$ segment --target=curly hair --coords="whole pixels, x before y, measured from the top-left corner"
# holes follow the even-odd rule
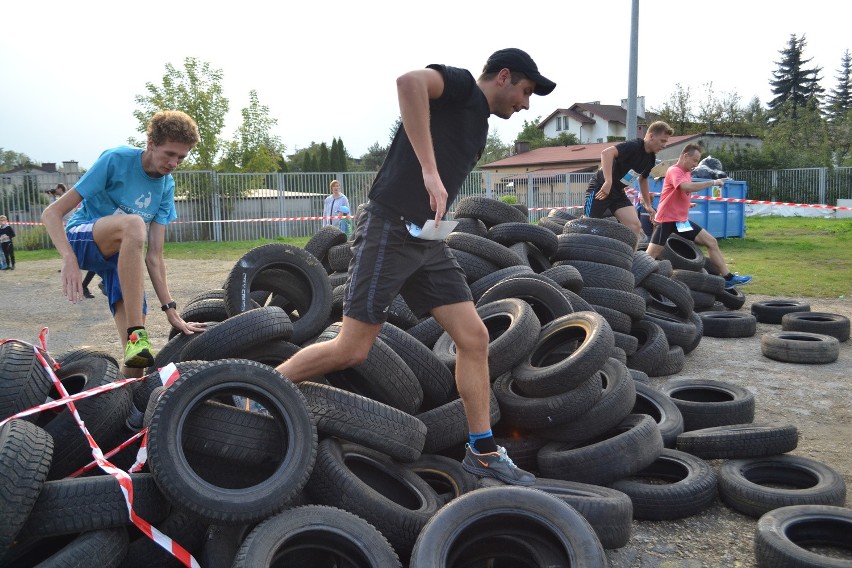
[[[154,145],[160,145],[169,142],[177,142],[194,146],[199,142],[200,137],[197,125],[191,117],[182,111],[158,111],[151,119],[147,127],[147,137]]]

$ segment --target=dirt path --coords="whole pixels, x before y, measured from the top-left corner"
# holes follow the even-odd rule
[[[679,378],[709,378],[730,382],[750,389],[756,396],[756,421],[794,424],[800,431],[799,447],[792,453],[822,461],[842,474],[848,486],[852,486],[852,452],[848,449],[852,435],[852,341],[842,344],[838,362],[825,365],[798,365],[773,361],[761,356],[760,337],[766,332],[781,329],[778,325],[758,324],[757,335],[744,339],[718,339],[705,337],[695,351],[688,355],[686,365]],[[119,355],[120,347],[105,299],[93,288],[97,298],[73,306],[64,299],[59,288],[58,261],[38,261],[18,264],[18,270],[0,272],[0,338],[16,338],[35,343],[42,326],[50,329],[49,351],[56,354],[71,348],[85,345],[102,348]],[[625,547],[608,553],[612,567],[673,567],[706,568],[754,566],[753,539],[756,520],[738,513],[718,502],[702,514],[679,521],[653,522],[634,521],[632,541]],[[168,276],[172,292],[180,307],[196,292],[221,287],[233,264],[219,261],[172,261],[168,262]],[[154,306],[148,324],[156,349],[165,344],[169,327],[148,284],[148,296]],[[836,313],[852,318],[852,299],[822,300],[798,298],[810,303],[812,310]],[[767,297],[750,295],[743,311],[748,311],[750,303]],[[653,383],[658,386],[667,378],[654,378]],[[852,506],[852,500],[847,496],[846,507]]]

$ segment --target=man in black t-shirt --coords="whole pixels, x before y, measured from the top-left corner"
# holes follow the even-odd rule
[[[652,206],[652,199],[649,188],[648,179],[651,169],[656,165],[656,153],[665,148],[669,138],[673,134],[673,130],[666,122],[656,121],[649,126],[644,138],[638,138],[607,147],[601,154],[601,166],[590,181],[587,192],[584,214],[589,217],[602,218],[607,209],[623,224],[641,236],[643,232],[634,203],[625,193],[625,187],[631,185],[635,179],[639,180],[641,204],[649,214],[650,219],[653,223],[655,211]]]
[[[531,95],[548,95],[556,85],[540,74],[532,58],[518,48],[501,49],[490,56],[477,80],[466,70],[438,64],[407,73],[396,79],[402,122],[368,195],[370,200],[357,217],[348,279],[344,295],[343,318],[339,333],[330,341],[311,344],[277,367],[278,371],[295,383],[364,362],[387,317],[388,306],[399,293],[417,316],[431,314],[453,339],[456,349],[456,385],[467,416],[469,441],[462,467],[477,476],[495,477],[508,484],[533,485],[536,477],[516,467],[503,448],[496,445],[490,427],[490,386],[488,366],[489,333],[477,312],[464,274],[444,241],[419,239],[420,229],[429,219],[439,223],[485,149],[490,114],[506,119],[522,109],[528,109]]]

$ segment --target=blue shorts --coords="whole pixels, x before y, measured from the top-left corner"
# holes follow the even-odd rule
[[[104,257],[94,241],[92,234],[94,222],[76,226],[68,230],[67,236],[81,269],[95,272],[102,279],[108,299],[110,309],[113,316],[115,315],[115,304],[123,299],[121,287],[117,271],[118,253],[108,258]],[[147,314],[147,302],[143,293],[143,314]]]

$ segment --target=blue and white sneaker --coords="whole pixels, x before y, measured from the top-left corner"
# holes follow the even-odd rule
[[[729,278],[725,280],[725,288],[730,289],[740,285],[744,285],[749,283],[752,279],[752,276],[748,275],[744,275],[742,276],[735,273]]]

